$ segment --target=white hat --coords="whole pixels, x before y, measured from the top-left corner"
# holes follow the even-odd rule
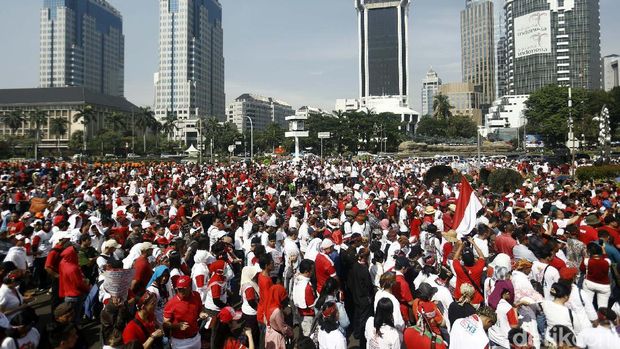
[[[332,240],[327,238],[326,238],[321,242],[320,247],[321,250],[329,248],[333,246],[334,244]]]
[[[121,246],[116,240],[112,239],[105,241],[102,245],[102,251],[104,251],[109,248],[113,247],[119,249],[117,248],[121,248]]]
[[[73,237],[73,233],[70,231],[59,231],[58,236],[58,240],[65,239],[71,239]]]
[[[142,242],[139,249],[141,250],[139,251],[144,251],[150,249],[154,248],[153,247],[152,243],[148,242]]]

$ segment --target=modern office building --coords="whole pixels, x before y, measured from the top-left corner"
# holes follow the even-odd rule
[[[442,80],[439,78],[437,73],[431,68],[427,73],[425,78],[423,79],[422,84],[421,98],[422,106],[422,115],[432,115],[433,111],[433,106],[434,98],[440,85],[442,84]]]
[[[498,129],[505,128],[510,128],[517,129],[525,125],[526,121],[525,114],[526,106],[525,104],[529,97],[529,95],[508,95],[500,98],[495,101],[485,116],[485,126],[491,133]]]
[[[218,0],[159,0],[160,8],[159,53],[159,71],[154,75],[155,91],[155,115],[161,121],[169,114],[176,115],[178,129],[172,138],[193,144],[197,136],[196,124],[198,116],[216,117],[223,121],[226,116],[224,81],[223,33],[222,22],[222,6]]]
[[[83,86],[102,94],[117,96],[124,96],[124,45],[123,26],[121,14],[105,0],[43,0],[43,7],[40,12],[40,48],[39,83],[40,87],[56,87]]]
[[[461,51],[462,81],[468,83],[481,86],[482,90],[482,104],[490,105],[495,98],[496,89],[495,66],[496,57],[495,46],[494,25],[494,8],[492,0],[466,0],[466,8],[462,10],[460,15],[461,27]]]
[[[95,121],[88,124],[87,133],[87,140],[97,133],[105,126],[105,117],[115,113],[122,113],[129,114],[139,109],[123,97],[105,95],[84,87],[60,87],[57,88],[0,89],[0,118],[16,110],[26,115],[36,110],[44,112],[48,115],[48,121],[41,126],[41,141],[40,148],[52,149],[57,147],[57,141],[61,148],[67,148],[72,135],[78,131],[84,131],[85,126],[81,121],[75,122],[73,117],[88,105],[92,107],[96,117]],[[11,134],[22,136],[27,135],[29,131],[34,129],[34,125],[24,122],[21,128],[14,132],[3,123],[0,123],[0,135],[7,135]],[[65,118],[67,122],[67,133],[60,135],[50,134],[50,123],[53,118]]]
[[[603,66],[603,87],[605,91],[609,91],[614,88],[620,86],[620,78],[618,66],[620,58],[617,54],[613,54],[604,57],[602,62]]]
[[[363,102],[367,97],[384,97],[388,96],[398,98],[404,103],[408,103],[408,20],[409,0],[355,0],[358,17],[359,38],[360,98]]]
[[[310,117],[316,115],[324,115],[333,116],[332,113],[326,111],[322,109],[317,107],[307,106],[302,106],[295,111],[295,115],[298,116]]]
[[[276,123],[284,128],[288,128],[285,117],[295,115],[295,111],[288,103],[269,97],[265,97],[253,94],[246,93],[236,98],[234,102],[230,104],[227,109],[227,122],[231,122],[235,124],[238,130],[243,133],[250,130],[250,122],[247,117],[251,119],[255,132],[265,129],[269,123]]]
[[[504,11],[506,19],[507,57],[507,93],[511,95],[529,94],[547,85],[552,84],[590,89],[601,89],[600,19],[599,15],[600,7],[599,0],[506,0]]]
[[[447,96],[451,107],[451,111],[453,115],[460,115],[469,117],[479,125],[482,125],[482,111],[481,106],[483,97],[482,96],[482,87],[479,85],[475,85],[472,83],[448,83],[440,86],[437,93]]]

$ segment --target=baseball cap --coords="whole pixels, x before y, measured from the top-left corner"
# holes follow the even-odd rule
[[[182,275],[183,276],[179,276],[176,283],[176,288],[190,288],[191,286],[191,280],[190,276]]]
[[[146,250],[151,249],[153,248],[153,244],[149,242],[142,242],[140,248],[141,251],[145,251]]]
[[[578,273],[578,269],[576,268],[568,267],[564,267],[566,268],[562,268],[559,273],[560,275],[560,279],[565,280],[573,280],[574,278]]]
[[[320,245],[320,248],[323,249],[329,248],[333,246],[334,244],[332,240],[326,238],[325,240],[324,238]]]
[[[220,322],[224,324],[228,324],[234,320],[234,321],[239,320],[242,316],[242,315],[241,311],[235,311],[235,309],[229,306],[222,308],[218,314],[218,318]]]
[[[119,249],[117,248],[121,248],[121,246],[116,240],[112,239],[105,241],[102,246],[102,250],[104,251],[109,248],[113,247]]]
[[[172,231],[178,231],[180,229],[178,225],[176,224],[172,224],[171,226],[170,224],[169,230]]]

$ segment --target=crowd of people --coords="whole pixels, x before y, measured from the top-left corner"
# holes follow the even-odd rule
[[[439,180],[424,184],[424,175],[435,163],[429,160],[352,161],[337,158],[324,161],[207,165],[163,163],[89,165],[70,163],[0,163],[1,238],[9,246],[0,268],[0,348],[87,348],[97,342],[105,349],[138,348],[261,348],[272,349],[299,348],[457,348],[620,348],[620,287],[620,209],[618,205],[620,187],[610,182],[575,182],[565,176],[567,168],[494,159],[481,164],[488,168],[514,168],[524,175],[521,187],[495,194],[479,181],[477,168],[462,167],[482,205],[472,231],[456,233],[461,207],[456,207],[462,184]],[[49,294],[54,319],[42,323],[31,305]],[[100,326],[99,337],[87,336],[81,326],[95,322]]]

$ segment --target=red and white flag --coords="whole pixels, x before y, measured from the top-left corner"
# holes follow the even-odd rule
[[[477,214],[483,207],[470,184],[464,176],[462,176],[459,196],[456,203],[456,208],[454,218],[454,222],[455,230],[459,238],[470,233],[472,229],[476,228]]]

